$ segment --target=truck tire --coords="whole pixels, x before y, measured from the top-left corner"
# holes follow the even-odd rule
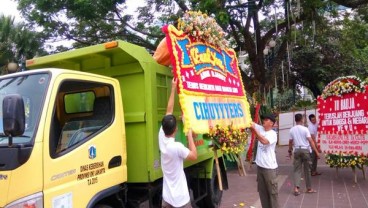
[[[208,194],[202,201],[204,205],[204,207],[209,208],[216,208],[220,207],[222,196],[223,192],[219,190],[218,177],[217,172],[215,166],[213,166],[212,174],[212,178],[210,179],[205,179],[205,184],[207,187]]]

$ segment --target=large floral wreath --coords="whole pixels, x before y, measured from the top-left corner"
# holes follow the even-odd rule
[[[344,76],[346,77],[341,77],[334,80],[327,85],[324,89],[321,96],[323,100],[331,96],[341,96],[344,94],[355,92],[359,93],[365,91],[366,82],[362,81],[358,77],[354,76]],[[364,165],[368,165],[368,158],[364,156],[360,156],[355,154],[328,154],[324,157],[326,158],[326,162],[330,167],[343,168],[349,167],[354,168],[358,168],[362,169]]]

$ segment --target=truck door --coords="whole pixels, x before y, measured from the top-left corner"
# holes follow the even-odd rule
[[[45,207],[86,207],[93,197],[99,192],[123,181],[123,171],[117,171],[122,168],[123,140],[123,133],[121,127],[118,122],[114,122],[116,113],[114,103],[116,95],[114,95],[114,86],[103,81],[91,81],[91,76],[88,80],[78,79],[68,80],[60,79],[59,86],[55,92],[55,100],[50,108],[49,125],[49,132],[45,132],[46,138],[50,138],[45,143],[45,149],[44,160],[44,197]]]

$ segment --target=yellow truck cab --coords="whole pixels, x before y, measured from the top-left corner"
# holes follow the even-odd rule
[[[159,207],[161,202],[162,180],[158,142],[158,134],[161,120],[165,112],[168,97],[170,93],[172,76],[171,69],[158,64],[144,48],[122,41],[111,42],[37,58],[27,61],[27,71],[14,73],[0,77],[0,119],[0,203],[0,207],[12,208],[21,207],[97,207]],[[185,162],[185,170],[188,180],[188,185],[193,196],[193,206],[204,207],[218,207],[221,201],[222,193],[218,186],[218,175],[214,168],[214,154],[209,146],[210,142],[200,135],[196,140],[198,159],[193,162]],[[219,157],[223,188],[227,190],[227,182],[225,166],[222,157]],[[181,122],[176,140],[187,145]],[[180,117],[180,108],[176,98],[175,116]]]

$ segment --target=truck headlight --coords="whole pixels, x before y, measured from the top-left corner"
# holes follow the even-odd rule
[[[40,193],[33,194],[15,201],[4,207],[6,208],[43,208],[43,196],[42,192],[38,192]]]

